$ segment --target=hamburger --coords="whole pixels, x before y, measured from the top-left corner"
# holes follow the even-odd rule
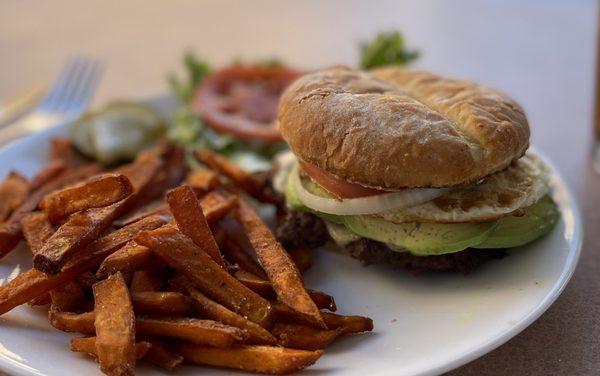
[[[498,91],[469,82],[393,67],[387,67],[366,72],[335,67],[305,75],[291,84],[281,96],[278,114],[281,133],[291,151],[277,159],[278,170],[273,179],[273,188],[284,195],[289,211],[280,222],[277,231],[280,241],[288,247],[316,247],[329,240],[365,264],[386,263],[418,273],[429,270],[469,272],[487,260],[502,257],[506,249],[526,245],[551,231],[559,217],[558,209],[549,194],[549,169],[529,147],[530,130],[523,110],[517,103]]]

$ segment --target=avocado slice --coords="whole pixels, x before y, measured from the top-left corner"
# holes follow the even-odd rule
[[[343,216],[343,222],[349,230],[364,237],[403,248],[417,255],[436,255],[455,252],[480,244],[490,235],[498,222],[446,224],[426,223],[415,223],[397,224],[372,216]]]
[[[536,203],[524,209],[525,215],[519,217],[515,216],[511,216],[505,217],[498,221],[498,225],[487,239],[480,244],[473,247],[478,248],[508,248],[521,246],[539,238],[551,231],[557,222],[560,216],[557,206],[550,197],[546,195]]]

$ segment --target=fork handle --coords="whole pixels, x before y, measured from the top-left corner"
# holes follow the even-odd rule
[[[23,137],[32,133],[38,132],[56,125],[66,120],[66,118],[54,115],[42,114],[37,114],[35,113],[20,119],[13,123],[1,129],[0,130],[0,146],[4,146],[19,138]]]

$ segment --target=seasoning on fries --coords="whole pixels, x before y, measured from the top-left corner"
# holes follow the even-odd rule
[[[83,273],[98,267],[104,258],[118,249],[141,231],[156,228],[166,223],[165,217],[160,216],[153,216],[111,233],[98,239],[84,249],[62,268],[61,272],[55,275],[48,275],[33,268],[26,271],[0,287],[0,314],[5,313],[16,307],[53,290],[76,278]]]
[[[107,206],[79,211],[69,218],[48,240],[44,246],[34,257],[33,261],[35,269],[52,274],[58,273],[60,269],[71,257],[77,250],[93,241],[97,237],[119,216],[124,213],[136,198],[151,182],[153,177],[159,170],[161,162],[154,154],[141,154],[136,161],[123,172],[129,180],[134,192],[122,200]]]
[[[97,359],[98,355],[96,346],[97,338],[95,337],[75,337],[71,339],[70,345],[72,351],[77,352],[82,352],[87,354]],[[136,359],[140,359],[144,357],[148,352],[153,345],[148,342],[137,342],[135,346]]]
[[[23,238],[33,258],[34,268],[24,271],[0,287],[0,315],[26,303],[33,305],[49,304],[48,317],[50,324],[58,330],[86,336],[71,338],[71,350],[89,355],[98,361],[100,370],[108,375],[133,375],[137,362],[146,362],[172,372],[183,362],[261,373],[281,374],[299,371],[315,363],[323,353],[323,349],[340,336],[372,330],[372,321],[366,317],[337,315],[320,309],[336,310],[333,296],[306,288],[300,271],[311,264],[305,249],[285,250],[241,192],[246,192],[264,202],[270,202],[259,180],[217,155],[205,152],[196,155],[211,168],[189,172],[179,149],[165,142],[139,154],[133,163],[108,171],[100,171],[97,165],[81,165],[68,139],[59,139],[52,142],[52,160],[30,182],[13,172],[0,185],[0,255],[11,252]],[[230,179],[225,185],[218,177],[224,175]],[[227,224],[236,224],[237,230],[228,229]]]
[[[40,208],[45,211],[52,223],[59,223],[61,219],[65,218],[74,213],[92,208],[98,208],[110,205],[125,198],[133,193],[133,187],[126,175],[108,174],[99,176],[82,183],[53,192],[46,196],[40,203]]]
[[[20,206],[27,196],[30,186],[26,178],[13,170],[0,185],[0,196],[2,199],[0,202],[0,223],[6,220],[12,212]]]
[[[105,258],[96,272],[96,278],[103,279],[113,273],[120,272],[125,275],[131,275],[137,270],[146,270],[155,268],[165,264],[162,260],[153,253],[149,248],[139,244],[134,241],[130,241],[117,251]]]
[[[153,315],[188,316],[192,315],[194,311],[194,300],[189,296],[176,292],[166,292],[132,292],[131,297],[135,312],[138,313]]]
[[[197,196],[201,196],[207,193],[216,188],[219,184],[218,177],[216,173],[211,170],[205,169],[199,169],[192,172],[187,176],[186,180],[186,184],[190,186],[193,189]]]
[[[279,343],[283,346],[297,349],[312,350],[316,350],[323,349],[335,340],[341,333],[339,330],[325,330],[313,328],[305,325],[289,324],[277,323],[272,330],[273,334],[279,339]]]
[[[268,276],[277,295],[278,300],[310,318],[320,327],[326,329],[326,325],[320,315],[318,308],[310,297],[304,286],[300,273],[288,253],[284,250],[268,227],[249,204],[244,201],[240,201],[237,216],[257,254],[258,259]]]
[[[83,166],[73,170],[64,171],[64,165],[61,164],[62,171],[52,171],[52,175],[40,177],[40,173],[32,179],[28,196],[19,207],[14,210],[6,221],[0,224],[0,257],[4,256],[12,251],[23,237],[22,231],[21,220],[29,213],[34,211],[37,207],[40,201],[49,193],[66,185],[73,183],[97,173],[99,169],[97,165],[92,164]]]
[[[166,283],[166,278],[165,274],[164,269],[152,269],[150,270],[139,270],[134,273],[130,283],[130,290],[132,293],[145,292],[151,292],[160,291]]]
[[[217,171],[231,180],[238,185],[238,187],[253,196],[259,199],[263,198],[263,193],[264,188],[262,182],[257,178],[230,162],[224,157],[207,150],[195,152],[196,157],[200,162]]]
[[[176,351],[180,353],[185,359],[193,363],[203,365],[208,365],[229,368],[252,372],[271,374],[287,374],[299,371],[315,363],[322,354],[322,351],[314,351],[298,350],[280,347],[262,346],[242,346],[227,350],[208,347],[185,344],[175,345]]]
[[[70,312],[79,310],[86,302],[85,290],[75,281],[70,281],[61,286],[50,291],[51,302],[54,307],[62,311]]]
[[[38,252],[49,237],[55,232],[55,228],[50,222],[47,216],[44,212],[32,212],[24,216],[21,221],[22,231],[25,240],[32,252],[34,254]]]
[[[205,252],[220,266],[225,268],[224,261],[217,244],[212,234],[199,202],[193,190],[188,186],[182,186],[168,192],[166,197],[171,211],[179,229],[184,235],[191,239],[197,246],[202,247]]]
[[[127,286],[121,274],[117,273],[98,283],[93,286],[93,292],[95,304],[94,309],[94,324],[96,335],[96,349],[101,371],[108,375],[122,375],[133,374],[136,360],[135,331],[136,322]]]
[[[227,237],[223,248],[223,252],[226,258],[231,262],[236,264],[243,270],[253,274],[261,278],[266,279],[267,277],[263,269],[254,259],[249,253],[233,240]]]
[[[270,322],[271,308],[270,303],[243,285],[217,264],[200,248],[170,224],[156,230],[144,232],[137,236],[136,241],[148,247],[172,267],[186,275],[194,285],[203,291],[213,299],[231,309],[247,317],[258,324],[266,325]]]
[[[211,320],[203,320],[194,318],[182,317],[160,317],[151,318],[139,317],[136,321],[137,330],[142,334],[147,335],[177,338],[187,340],[193,343],[218,347],[228,348],[237,343],[241,343],[248,338],[248,334],[243,330]]]
[[[172,371],[176,369],[184,360],[182,356],[174,351],[166,344],[158,340],[153,338],[147,340],[150,342],[151,346],[146,355],[145,360],[159,367],[168,371]]]
[[[185,277],[182,276],[177,279],[176,283],[180,286],[192,297],[194,305],[199,313],[211,319],[220,321],[224,323],[247,331],[249,335],[249,341],[256,344],[266,344],[273,345],[277,342],[274,336],[269,333],[266,329],[242,316],[213,301],[193,287]]]

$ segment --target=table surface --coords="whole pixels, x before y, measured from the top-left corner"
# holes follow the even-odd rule
[[[590,160],[597,22],[597,5],[595,0],[533,0],[522,2],[517,0],[403,1],[333,1],[284,2],[265,0],[248,2],[224,1],[190,1],[150,2],[138,0],[112,5],[100,0],[82,2],[4,0],[0,4],[0,100],[43,82],[49,82],[67,56],[80,53],[102,58],[108,65],[93,104],[98,105],[115,98],[129,98],[166,91],[165,74],[179,69],[182,52],[190,48],[216,65],[226,63],[236,58],[255,59],[277,56],[302,68],[313,68],[340,63],[354,65],[357,60],[357,44],[381,30],[402,29],[410,45],[418,48],[423,54],[415,66],[454,76],[468,78],[503,90],[521,103],[528,115],[533,134],[532,141],[556,162],[576,195],[584,217],[585,236],[581,261],[572,280],[556,303],[536,322],[512,340],[481,358],[450,373],[454,375],[591,375],[600,372],[600,259],[597,252],[600,245],[600,177],[592,171]]]

